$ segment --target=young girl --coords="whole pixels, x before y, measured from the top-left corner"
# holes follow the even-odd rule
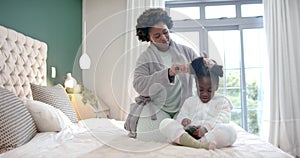
[[[160,130],[162,134],[168,137],[168,141],[190,147],[212,149],[224,147],[232,145],[236,139],[236,130],[229,124],[231,117],[231,112],[232,106],[231,102],[227,97],[220,95],[215,95],[215,91],[217,91],[219,83],[219,77],[223,76],[222,66],[220,66],[210,60],[201,58],[194,59],[191,65],[191,73],[195,75],[196,79],[197,91],[198,96],[193,96],[187,99],[184,103],[176,119],[164,119],[160,125]],[[189,135],[187,131],[189,131]]]

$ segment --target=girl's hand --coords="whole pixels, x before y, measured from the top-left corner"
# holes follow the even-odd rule
[[[206,128],[202,126],[196,126],[197,129],[194,131],[193,135],[194,135],[200,138],[204,136],[206,132],[207,133],[208,132]]]

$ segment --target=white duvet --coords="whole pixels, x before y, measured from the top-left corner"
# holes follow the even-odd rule
[[[209,158],[213,157],[228,158],[260,158],[264,157],[269,158],[287,158],[291,156],[270,144],[264,141],[257,136],[248,133],[236,125],[236,127],[238,134],[238,138],[232,147],[213,150],[197,149],[165,143],[149,142],[145,142],[130,138],[127,136],[127,132],[123,127],[123,121],[117,121],[113,119],[93,119],[83,120],[76,124],[57,133],[53,132],[39,133],[28,143],[16,149],[7,152],[0,155],[0,158],[83,158],[100,158],[110,157],[115,158],[158,157],[205,157]]]

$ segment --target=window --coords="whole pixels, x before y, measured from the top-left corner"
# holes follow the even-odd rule
[[[263,16],[263,10],[264,12],[263,7],[264,7],[263,4],[244,4],[242,5],[241,6],[241,16],[244,17],[248,17]]]
[[[198,7],[181,7],[177,8],[170,8],[170,16],[175,18],[172,19],[174,20],[178,20],[189,19],[199,19],[200,17],[200,8]],[[194,14],[197,13],[199,14]]]
[[[171,38],[175,41],[180,44],[186,45],[192,48],[195,52],[199,52],[200,48],[199,50],[199,33],[197,32],[176,32],[174,33],[170,33]]]
[[[206,14],[205,18],[207,19],[220,18],[231,18],[236,17],[236,12],[235,5],[220,5],[215,6],[206,6],[205,9],[205,16]]]
[[[177,0],[175,1],[166,1],[166,8],[170,13],[174,22],[174,28],[170,31],[177,35],[175,41],[184,41],[195,47],[198,52],[203,51],[207,51],[210,58],[214,59],[224,67],[224,77],[221,78],[218,92],[227,95],[233,103],[232,120],[241,126],[246,130],[251,133],[259,135],[261,127],[261,118],[263,106],[262,102],[264,87],[262,83],[263,75],[264,61],[263,57],[266,53],[264,32],[263,25],[263,6],[261,0],[221,0],[191,1]],[[184,18],[182,14],[186,15]]]

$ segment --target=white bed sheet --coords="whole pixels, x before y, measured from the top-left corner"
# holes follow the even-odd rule
[[[197,149],[165,143],[149,142],[145,142],[130,138],[127,135],[127,131],[123,129],[123,121],[117,121],[113,119],[89,119],[80,121],[79,123],[60,132],[56,133],[55,132],[39,133],[28,143],[16,149],[12,150],[0,155],[0,158],[13,158],[17,157],[28,158],[95,158],[103,157],[102,158],[110,157],[127,158],[145,157],[147,158],[156,157],[197,157],[210,158],[214,157],[227,158],[279,158],[290,158],[291,156],[270,144],[264,141],[257,136],[247,133],[243,129],[236,125],[236,127],[238,134],[238,139],[231,147],[213,150]]]

